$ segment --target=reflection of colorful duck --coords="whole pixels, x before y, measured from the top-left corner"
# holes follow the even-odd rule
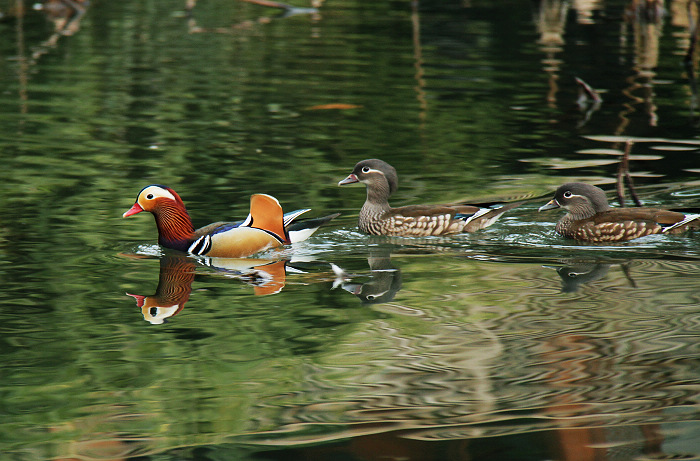
[[[275,294],[281,291],[285,285],[286,279],[287,260],[240,259],[222,258],[207,258],[205,261],[206,265],[213,268],[218,272],[241,280],[254,287],[254,294],[259,296]]]
[[[372,250],[368,258],[368,262],[371,271],[370,280],[364,283],[349,283],[345,282],[341,284],[342,288],[358,297],[362,303],[369,304],[375,304],[389,302],[393,300],[397,292],[401,289],[402,281],[401,271],[391,263],[391,255],[389,250],[380,251]]]
[[[167,254],[160,259],[159,281],[154,295],[146,296],[126,293],[136,300],[136,304],[141,310],[145,320],[152,324],[164,324],[167,319],[176,315],[183,309],[190,296],[192,283],[194,280],[197,260],[183,255],[173,254]],[[255,260],[247,259],[226,259],[207,259],[206,264],[225,275],[231,276],[241,280],[253,286],[255,295],[268,295],[278,293],[285,285],[286,273],[285,269],[286,261]]]
[[[152,324],[163,324],[167,318],[174,316],[182,310],[190,295],[191,287],[195,274],[195,263],[193,259],[174,255],[165,255],[160,260],[159,282],[154,295],[147,296],[126,293],[136,299],[136,304],[141,310],[145,320]]]

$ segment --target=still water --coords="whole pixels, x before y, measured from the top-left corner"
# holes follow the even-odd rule
[[[613,460],[700,459],[700,241],[698,235],[650,237],[613,246],[573,244],[553,232],[559,211],[537,212],[559,184],[576,179],[603,186],[613,200],[620,153],[631,139],[631,174],[644,205],[700,208],[700,168],[696,85],[698,52],[687,55],[696,8],[678,0],[642,12],[628,1],[318,1],[290,14],[243,1],[94,1],[77,12],[59,2],[46,2],[43,9],[0,0],[0,210],[0,351],[0,459],[15,460],[310,460]],[[121,217],[144,185],[165,183],[181,194],[196,225],[245,217],[251,192],[276,195],[285,209],[312,208],[315,215],[343,213],[308,241],[243,260],[201,261],[158,248],[151,216]],[[397,239],[364,236],[355,226],[365,188],[336,186],[360,159],[382,157],[398,169],[401,187],[391,200],[394,205],[467,201],[527,200],[486,231],[443,238]],[[581,95],[577,76],[599,92],[602,104]]]

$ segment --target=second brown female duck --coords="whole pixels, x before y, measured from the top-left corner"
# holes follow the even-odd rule
[[[360,182],[366,185],[367,197],[359,215],[359,227],[361,231],[374,235],[401,236],[413,236],[418,237],[443,235],[480,230],[491,225],[506,211],[519,205],[521,203],[511,203],[496,209],[467,205],[414,205],[392,208],[387,200],[398,189],[398,178],[395,168],[380,159],[369,159],[358,162],[355,166],[352,173],[337,184],[344,185]]]
[[[675,234],[684,232],[690,228],[700,227],[700,214],[686,214],[679,212],[654,208],[610,208],[604,191],[598,187],[582,183],[567,183],[557,189],[553,199],[538,209],[542,211],[562,207],[569,212],[557,222],[555,231],[565,237],[590,242],[604,242],[625,241],[649,235],[666,233]]]

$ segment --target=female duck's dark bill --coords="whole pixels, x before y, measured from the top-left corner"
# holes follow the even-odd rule
[[[355,174],[349,174],[345,179],[338,182],[338,185],[345,185],[359,182],[359,180]]]
[[[557,199],[552,199],[544,205],[539,208],[538,211],[543,211],[558,208],[560,208],[560,204],[555,200]]]

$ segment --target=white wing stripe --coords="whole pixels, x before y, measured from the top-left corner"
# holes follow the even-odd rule
[[[670,226],[662,228],[662,233],[665,233],[673,229],[684,225],[690,222],[699,218],[700,218],[700,214],[687,214],[689,215],[685,215],[685,217],[683,220],[676,223]]]
[[[489,208],[481,208],[476,212],[468,218],[467,219],[466,218],[465,225],[469,223],[473,220],[480,217],[489,212],[493,210]]]

